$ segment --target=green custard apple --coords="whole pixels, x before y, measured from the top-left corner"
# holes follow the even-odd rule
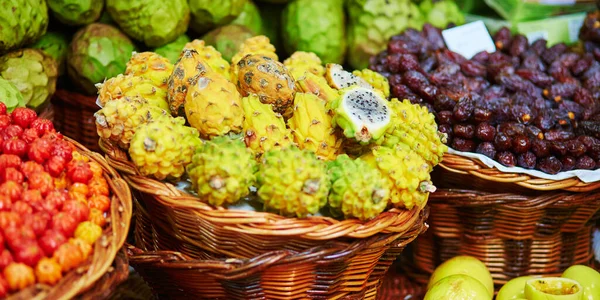
[[[105,79],[117,76],[125,71],[126,65],[135,49],[134,45],[128,37],[116,28],[110,25],[97,23],[93,23],[81,29],[76,33],[69,47],[67,58],[67,72],[72,81],[85,93],[90,95],[94,95],[98,92],[95,84],[103,82]]]
[[[204,33],[219,26],[227,24],[231,22],[242,13],[245,4],[247,0],[222,0],[218,1],[212,0],[189,0],[189,5],[192,17],[190,24],[190,27],[195,31],[199,33]]]
[[[263,22],[258,8],[255,3],[250,0],[247,0],[240,15],[229,24],[235,24],[245,26],[257,35],[261,35],[264,34]]]
[[[218,51],[219,51],[224,59],[231,61],[232,57],[240,50],[240,46],[244,43],[245,40],[254,36],[254,32],[245,26],[232,24],[220,27],[209,32],[202,37],[206,44],[214,47]]]
[[[32,48],[39,49],[43,51],[47,54],[51,56],[57,62],[58,66],[58,72],[59,76],[65,73],[65,62],[68,51],[70,41],[70,37],[64,33],[57,31],[48,31],[41,39],[31,46]]]
[[[90,24],[98,19],[102,12],[104,5],[104,1],[94,0],[47,0],[48,5],[53,14],[61,23],[74,26]]]
[[[320,1],[306,0],[294,0],[283,10],[282,23],[285,50],[289,53],[300,51],[312,52],[318,55],[324,63],[342,63],[346,52],[345,23],[343,4],[343,0],[324,0]]]
[[[185,45],[191,41],[191,40],[187,35],[183,34],[174,41],[154,49],[154,52],[166,58],[173,64],[175,64],[179,58],[183,49]]]
[[[119,0],[106,0],[106,8],[112,18],[126,34],[150,47],[158,47],[164,45],[173,41],[187,30],[190,19],[190,9],[186,0],[173,0],[167,1],[153,0],[149,1],[143,0],[131,0],[127,1]]]
[[[2,0],[0,3],[0,55],[7,52],[35,42],[46,33],[49,21],[47,4],[45,0]]]
[[[446,0],[439,1],[433,2],[430,0],[426,0],[420,3],[421,12],[422,11],[426,21],[436,27],[441,28],[445,28],[451,23],[457,25],[461,25],[465,23],[465,18],[463,14],[458,6],[454,1]]]
[[[8,112],[12,112],[16,107],[25,107],[25,102],[23,96],[13,83],[1,77],[0,78],[0,101],[6,105]]]

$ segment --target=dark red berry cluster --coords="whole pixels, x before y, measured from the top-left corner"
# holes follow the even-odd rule
[[[551,174],[574,169],[595,169],[600,166],[600,57],[592,53],[579,53],[560,43],[548,48],[545,40],[538,40],[531,44],[524,35],[512,36],[508,28],[501,29],[493,37],[498,50],[494,53],[482,52],[477,54],[470,60],[446,48],[440,30],[426,23],[422,31],[410,29],[390,39],[386,50],[371,58],[370,68],[385,75],[389,79],[392,96],[426,106],[436,117],[440,131],[448,134],[448,145],[457,151],[476,152],[488,156],[507,166],[518,166],[530,169],[537,169]]]

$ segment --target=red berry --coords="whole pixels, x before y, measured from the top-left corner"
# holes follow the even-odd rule
[[[18,169],[10,167],[3,170],[0,174],[0,179],[4,182],[9,181],[13,181],[19,184],[22,184],[24,180],[24,176],[23,175]]]
[[[17,214],[13,212],[9,212],[3,211],[4,212],[0,212],[0,229],[3,229],[20,226],[22,223],[21,217]]]
[[[13,125],[8,125],[4,130],[2,134],[5,140],[16,137],[20,137],[23,133],[23,128],[22,128],[17,125],[11,124]]]
[[[5,243],[3,234],[2,234],[0,230],[0,252],[4,250],[5,249],[5,245],[4,245]]]
[[[12,255],[8,249],[4,249],[4,250],[0,252],[0,270],[3,270],[7,266],[14,261]]]
[[[40,136],[45,134],[49,132],[54,132],[55,130],[53,123],[49,120],[41,118],[38,118],[32,122],[30,126],[33,130],[34,128]]]
[[[72,236],[78,224],[74,216],[70,215],[69,213],[63,212],[59,212],[52,217],[52,229],[58,230],[64,235],[68,237]]]
[[[12,211],[22,216],[26,216],[32,214],[33,212],[33,210],[32,206],[27,203],[23,201],[16,201],[12,206]]]
[[[50,214],[45,212],[38,212],[36,213],[27,215],[23,218],[23,222],[26,226],[30,226],[33,230],[35,234],[39,237],[46,231],[51,218]]]
[[[39,138],[38,134],[36,129],[32,128],[28,128],[27,130],[26,128],[21,136],[21,140],[22,138],[26,143],[30,144],[34,142],[35,140]]]
[[[46,172],[37,172],[29,176],[29,189],[36,189],[40,191],[43,196],[47,195],[51,191],[54,189],[54,181],[50,174]]]
[[[21,165],[22,161],[20,157],[16,155],[8,154],[3,154],[1,155],[0,156],[0,170],[3,170],[7,168],[17,168]]]
[[[43,235],[39,238],[38,242],[40,246],[44,252],[47,256],[52,256],[54,252],[58,247],[67,242],[67,238],[60,232],[56,230],[50,229],[45,231]]]
[[[51,154],[52,156],[56,156],[64,158],[67,163],[71,161],[72,159],[72,153],[74,149],[73,146],[66,141],[62,140],[54,140],[54,142],[52,146]]]
[[[8,196],[4,195],[0,195],[0,211],[10,211],[12,206],[12,202],[10,198]]]
[[[4,141],[2,149],[4,154],[13,154],[22,157],[27,153],[27,150],[28,146],[26,142],[20,139],[16,138],[14,139],[9,139]]]
[[[51,141],[44,139],[36,139],[30,146],[28,151],[28,155],[29,159],[37,162],[41,164],[45,162],[51,156],[50,152],[52,147]]]
[[[13,122],[18,125],[24,129],[29,127],[29,126],[37,117],[37,113],[33,110],[28,108],[18,107],[13,110],[12,114]]]
[[[51,191],[45,198],[43,202],[44,211],[51,213],[55,212],[62,209],[63,204],[68,200],[68,193],[65,191]]]
[[[10,249],[14,251],[18,250],[23,243],[27,241],[36,240],[36,234],[30,226],[21,225],[23,226],[16,226],[4,228],[4,234],[6,242]]]
[[[0,115],[0,130],[4,130],[6,128],[10,125],[12,124],[12,118],[9,116],[11,115]]]
[[[38,190],[33,190],[29,189],[31,190],[27,190],[22,193],[22,201],[29,204],[33,207],[34,207],[35,209],[36,205],[40,205],[43,200],[43,198],[40,191]]]
[[[24,175],[28,178],[31,177],[32,174],[40,172],[44,172],[44,167],[41,165],[33,161],[25,161],[21,166],[21,170]],[[1,160],[1,155],[0,158]]]
[[[74,217],[78,223],[82,222],[87,220],[89,215],[89,208],[86,204],[76,200],[68,200],[63,204],[62,211],[67,213]]]
[[[67,171],[67,177],[73,182],[77,182],[87,184],[89,183],[93,176],[93,173],[90,168],[88,164],[82,161],[75,161],[77,162],[72,162],[68,164]]]
[[[14,202],[20,200],[23,191],[23,187],[19,184],[13,181],[7,181],[0,185],[0,194],[7,196]]]
[[[2,102],[0,102],[0,115],[5,115],[7,112],[7,106]]]
[[[10,288],[8,283],[2,274],[0,274],[0,298],[3,298],[7,296]],[[3,268],[0,268],[0,270],[3,270]]]
[[[52,156],[45,164],[46,169],[51,176],[55,177],[59,177],[62,173],[64,170],[66,165],[66,161],[63,157],[57,156]]]
[[[34,267],[38,262],[44,255],[43,251],[38,244],[36,240],[28,241],[19,247],[20,250],[14,252],[14,259],[16,262],[20,262],[32,267]]]

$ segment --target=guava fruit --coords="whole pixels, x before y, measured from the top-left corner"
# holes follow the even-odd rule
[[[0,2],[0,54],[22,47],[22,46],[36,42],[40,37],[44,35],[47,29],[49,20],[47,4],[45,0],[4,0]]]
[[[426,21],[436,27],[441,28],[445,28],[451,23],[457,25],[461,25],[465,23],[465,18],[463,14],[458,6],[454,1],[446,0],[432,2],[432,0],[424,0],[420,5],[421,11],[422,11]]]
[[[581,300],[583,296],[582,286],[576,281],[571,279],[558,277],[547,277],[543,278],[538,278],[527,280],[525,287],[525,297],[529,300]]]
[[[49,31],[34,44],[30,47],[33,48],[40,49],[53,58],[57,62],[58,66],[58,72],[59,76],[64,74],[65,68],[64,64],[67,54],[70,41],[70,37],[64,33],[59,31]]]
[[[190,24],[190,27],[195,31],[199,33],[204,33],[219,26],[227,24],[234,20],[243,11],[246,0],[222,0],[218,1],[212,0],[189,0],[189,5],[192,17]]]
[[[454,274],[446,277],[435,283],[427,292],[423,300],[491,300],[492,298],[486,288],[476,279],[470,276],[463,274]]]
[[[525,298],[525,291],[524,293],[526,282],[531,279],[538,278],[533,276],[522,276],[513,279],[504,284],[499,291],[496,297],[496,300],[510,300],[521,299]]]
[[[172,64],[176,63],[185,45],[192,40],[186,35],[184,34],[180,36],[174,41],[154,49],[154,52],[168,59]]]
[[[490,272],[482,262],[476,258],[471,256],[455,256],[438,266],[430,278],[428,285],[428,290],[438,281],[448,276],[456,274],[463,274],[471,276],[481,282],[484,287],[488,290],[489,295],[494,295],[494,284]]]
[[[92,0],[47,0],[47,3],[54,16],[59,21],[64,24],[76,26],[89,24],[97,20],[101,15],[104,5],[104,1]]]
[[[312,52],[318,55],[324,63],[342,63],[346,52],[345,27],[345,18],[342,0],[324,0],[320,1],[306,0],[294,0],[284,9],[282,17],[283,39],[285,49],[288,53],[292,53],[296,51]]]
[[[202,37],[206,44],[214,47],[218,51],[219,51],[224,59],[231,61],[231,59],[240,49],[240,47],[245,40],[254,36],[255,35],[253,31],[244,26],[232,24],[220,27],[209,32]]]
[[[600,273],[597,271],[587,266],[581,265],[574,265],[565,270],[561,277],[568,278],[576,281],[581,284],[583,291],[583,300],[600,300]]]
[[[348,63],[355,69],[363,69],[368,67],[370,57],[380,52],[386,48],[389,38],[393,35],[398,34],[409,27],[420,29],[423,23],[423,17],[418,7],[409,0],[346,0],[348,15],[348,25],[347,29],[348,47]]]
[[[251,0],[247,0],[244,6],[242,11],[237,18],[233,20],[230,24],[235,24],[244,26],[253,31],[256,35],[260,35],[264,34],[263,23],[261,15],[259,10],[255,3],[254,4]]]

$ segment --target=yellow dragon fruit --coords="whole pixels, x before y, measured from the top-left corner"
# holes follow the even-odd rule
[[[98,88],[98,98],[101,105],[104,106],[107,102],[127,96],[132,97],[139,96],[145,99],[149,104],[165,110],[169,113],[169,106],[167,102],[167,95],[165,90],[153,84],[152,80],[143,77],[131,75],[124,75],[120,74],[115,77],[109,79],[102,83],[96,85]]]
[[[135,53],[135,51],[126,66],[125,74],[143,77],[151,80],[154,85],[162,89],[166,92],[167,88],[167,81],[173,70],[173,64],[170,63],[169,60],[153,52],[149,52]]]
[[[185,101],[187,92],[190,86],[196,84],[199,78],[212,71],[212,68],[203,60],[195,49],[184,49],[180,57],[174,66],[173,72],[168,80],[168,102],[171,112],[175,116],[185,116],[184,101]]]
[[[273,60],[278,61],[278,57],[275,51],[276,51],[275,47],[271,44],[269,38],[265,37],[267,36],[260,35],[248,39],[240,46],[240,50],[232,57],[231,62],[231,81],[235,84],[237,84],[238,78],[238,69],[239,71],[238,63],[246,56],[250,54],[259,54],[270,58]]]
[[[214,47],[206,45],[204,41],[196,39],[184,45],[184,49],[193,49],[197,51],[201,59],[207,63],[211,68],[214,71],[226,77],[229,77],[230,67],[229,62],[222,58],[221,53],[217,51]]]
[[[388,99],[390,95],[390,87],[387,78],[380,74],[376,72],[369,69],[364,69],[362,70],[356,70],[352,72],[352,74],[363,79],[364,80],[377,90],[379,90]]]
[[[291,131],[286,126],[283,118],[272,110],[270,105],[261,103],[257,96],[251,95],[242,99],[242,106],[244,111],[245,117],[243,124],[244,138],[246,145],[255,153],[256,157],[260,157],[264,152],[274,148],[286,147],[292,143]]]
[[[316,75],[312,73],[307,72],[304,76],[296,82],[296,90],[300,92],[314,94],[327,103],[331,102],[339,97],[339,92],[329,86],[325,78],[321,76]]]
[[[301,51],[296,51],[288,58],[283,62],[284,65],[289,71],[292,75],[294,79],[298,80],[304,76],[308,72],[322,77],[325,73],[325,68],[323,67],[321,59],[314,53]]]

